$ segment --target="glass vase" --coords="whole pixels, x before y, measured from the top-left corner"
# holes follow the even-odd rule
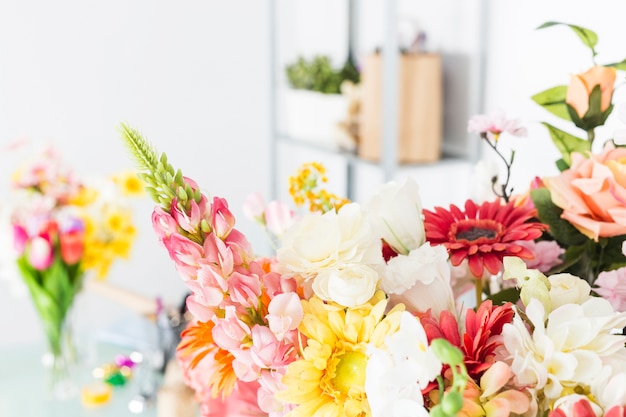
[[[73,307],[70,307],[63,318],[57,320],[53,317],[42,317],[42,321],[46,330],[47,344],[47,350],[42,359],[45,370],[45,389],[47,399],[51,401],[65,401],[77,395],[78,390],[78,386],[75,379],[75,374],[78,363],[78,354],[74,338],[73,327]]]

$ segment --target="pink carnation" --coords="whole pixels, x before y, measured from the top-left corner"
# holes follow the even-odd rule
[[[560,247],[556,241],[520,241],[516,243],[532,251],[535,256],[533,259],[523,259],[528,269],[536,269],[544,273],[548,272],[554,267],[562,263],[561,255],[565,253],[564,249]]]
[[[606,299],[612,305],[615,310],[622,312],[626,311],[626,267],[615,270],[601,272],[595,282],[596,288],[593,289],[597,294]]]

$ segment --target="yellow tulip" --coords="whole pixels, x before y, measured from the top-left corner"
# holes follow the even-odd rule
[[[573,107],[580,118],[582,119],[589,109],[589,98],[593,89],[596,85],[600,85],[601,97],[601,111],[603,112],[610,106],[616,78],[616,69],[611,67],[595,66],[583,73],[571,75],[566,97],[566,103]]]

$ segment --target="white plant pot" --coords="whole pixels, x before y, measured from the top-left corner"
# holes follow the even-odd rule
[[[339,94],[325,94],[305,90],[285,89],[282,94],[283,102],[280,118],[283,122],[281,130],[288,136],[294,139],[314,142],[321,145],[339,146],[341,138],[337,124],[347,118],[348,100],[346,96]]]

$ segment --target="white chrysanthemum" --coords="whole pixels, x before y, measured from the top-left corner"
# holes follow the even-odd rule
[[[285,232],[282,238],[282,247],[277,251],[278,267],[281,273],[288,275],[299,275],[306,279],[312,279],[320,272],[327,269],[338,269],[351,264],[359,264],[373,267],[383,262],[381,244],[380,240],[374,232],[365,215],[358,204],[353,203],[343,206],[338,212],[330,211],[324,214],[312,213],[304,216]]]
[[[545,408],[558,398],[577,387],[594,391],[614,375],[625,370],[623,363],[626,352],[624,345],[626,337],[616,333],[614,329],[620,329],[626,326],[626,314],[615,312],[605,299],[593,297],[580,304],[566,304],[553,310],[544,322],[544,309],[541,303],[534,299],[530,301],[526,309],[526,313],[534,328],[531,334],[520,317],[516,316],[513,323],[505,325],[503,331],[504,344],[510,355],[512,369],[516,376],[518,383],[529,386],[542,393],[538,398],[545,397],[546,403],[540,406]]]
[[[425,331],[417,318],[405,311],[402,315],[399,330],[386,338],[385,349],[370,347],[366,371],[365,390],[373,417],[388,416],[396,417],[413,416],[428,416],[428,411],[424,408],[422,390],[428,383],[436,378],[441,372],[442,364],[430,349]]]

